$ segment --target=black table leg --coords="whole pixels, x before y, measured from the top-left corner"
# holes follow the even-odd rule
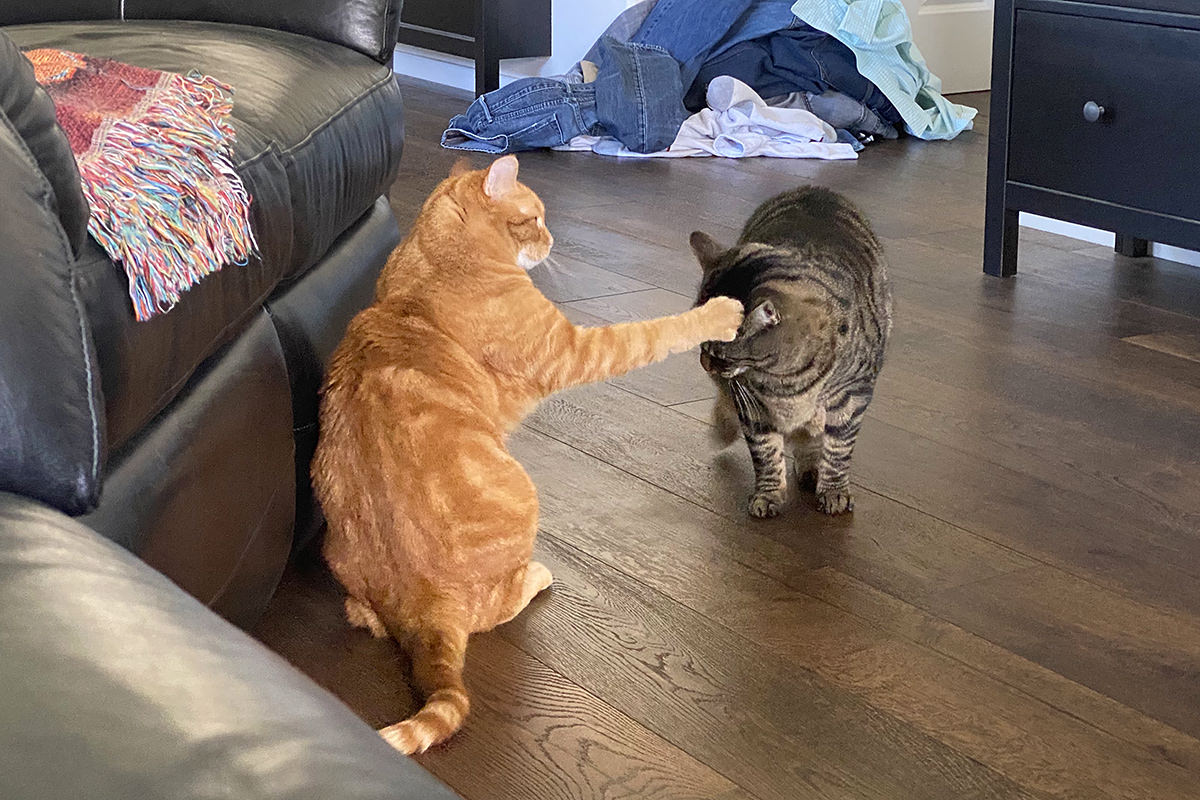
[[[1115,252],[1124,256],[1137,258],[1149,256],[1149,243],[1147,240],[1119,233],[1116,236]]]
[[[1006,209],[996,211],[990,209],[985,225],[984,258],[984,270],[986,274],[1001,277],[1010,277],[1017,273],[1017,258],[1019,234],[1019,212]]]
[[[477,96],[499,88],[498,27],[496,0],[476,0],[475,53],[475,90]]]

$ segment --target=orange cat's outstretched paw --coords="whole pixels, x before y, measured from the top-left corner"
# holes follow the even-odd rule
[[[742,304],[737,300],[729,297],[719,296],[711,299],[702,306],[705,316],[706,329],[704,339],[725,342],[734,340],[743,321],[744,311]]]

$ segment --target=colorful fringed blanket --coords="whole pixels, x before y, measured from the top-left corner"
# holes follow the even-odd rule
[[[169,310],[191,286],[226,263],[244,264],[256,248],[248,220],[250,198],[231,163],[234,132],[228,120],[232,108],[230,88],[207,76],[182,76],[60,50],[40,49],[24,53],[34,65],[36,78],[53,99],[59,123],[66,132],[82,175],[83,191],[92,209],[88,229],[113,260],[122,263],[129,279],[129,290],[138,321]]]

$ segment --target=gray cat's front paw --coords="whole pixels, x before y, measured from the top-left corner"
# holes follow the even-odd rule
[[[828,489],[817,493],[817,506],[820,511],[828,515],[837,515],[852,512],[854,507],[853,497],[848,487],[837,489]]]
[[[764,492],[751,495],[748,502],[749,513],[755,518],[772,518],[778,515],[783,504],[783,495],[777,492]]]

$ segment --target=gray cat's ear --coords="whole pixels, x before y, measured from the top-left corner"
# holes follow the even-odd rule
[[[690,244],[693,251],[702,266],[706,270],[712,266],[726,249],[705,232],[695,231],[690,235]]]
[[[780,316],[773,302],[769,298],[753,308],[746,318],[749,328],[756,330],[772,327],[778,324],[780,320]]]

